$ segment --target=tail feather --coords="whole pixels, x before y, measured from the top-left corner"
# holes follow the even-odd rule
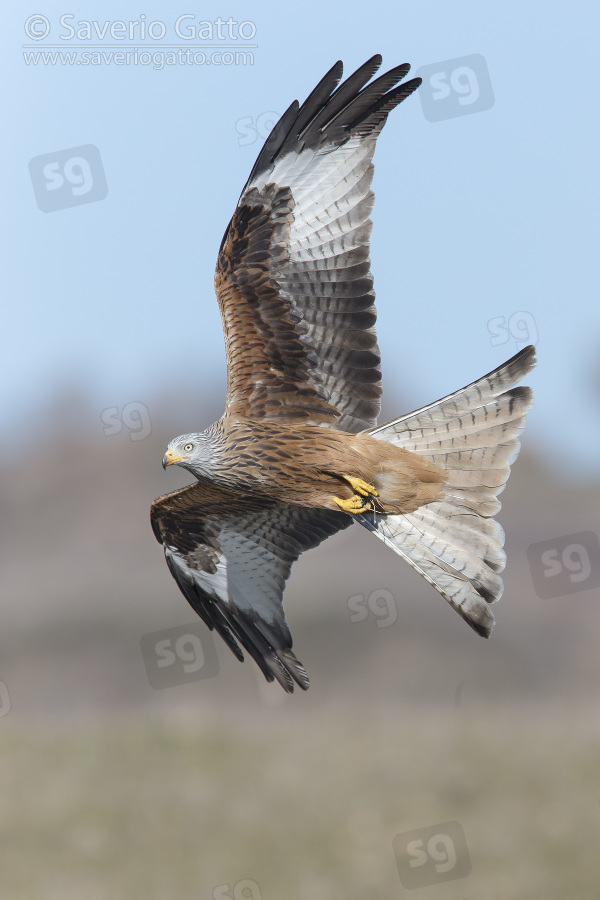
[[[475,382],[423,408],[407,414],[393,421],[369,430],[373,436],[389,440],[388,433],[393,430],[402,433],[421,433],[423,429],[451,425],[453,430],[461,431],[466,423],[456,420],[465,417],[472,412],[487,406],[504,393],[508,394],[508,414],[511,414],[511,402],[513,396],[510,391],[535,365],[535,347],[528,346],[502,365]],[[494,409],[493,404],[488,412],[488,417]],[[526,387],[520,391],[530,391]]]
[[[436,550],[441,559],[466,575],[465,568],[473,554],[496,572],[502,571],[507,561],[503,550],[504,534],[502,526],[493,519],[473,515],[470,511],[445,500],[431,503],[418,509],[407,517],[417,533],[421,533],[425,545]],[[435,548],[429,542],[435,539]],[[461,553],[457,556],[457,548],[461,548]],[[467,550],[462,548],[468,548],[469,557],[465,556]]]
[[[374,524],[371,516],[360,515],[361,523],[404,559],[433,587],[443,596],[446,600],[468,623],[477,633],[488,638],[494,626],[494,616],[488,605],[488,590],[482,586],[476,588],[474,583],[443,563],[435,554],[421,543],[421,537],[408,536],[401,522],[397,524],[389,520],[400,520],[406,517],[396,516],[389,516],[383,528],[381,518]]]
[[[518,438],[525,425],[525,416],[534,399],[530,388],[514,386],[535,364],[535,348],[527,347],[504,364],[478,381],[433,404],[369,431],[371,435],[423,456],[448,472],[443,499],[431,502],[408,514],[377,516],[362,513],[358,520],[418,571],[480,635],[489,637],[495,619],[488,606],[502,596],[503,584],[498,574],[505,567],[504,531],[492,518],[502,506],[496,496],[503,490],[520,447]]]
[[[467,508],[471,510],[476,509],[479,516],[484,517],[493,517],[501,508],[501,504],[495,495],[491,494],[489,488],[481,486],[459,488],[447,483],[444,488],[445,499],[448,501],[454,500],[460,505],[465,504]],[[498,488],[498,493],[503,489]]]
[[[515,388],[493,401],[478,409],[474,409],[466,415],[459,416],[445,421],[445,428],[441,433],[439,427],[413,428],[413,420],[397,420],[383,427],[376,436],[387,435],[389,427],[405,421],[408,428],[403,432],[403,446],[412,451],[422,453],[438,453],[443,451],[476,449],[487,446],[493,446],[503,436],[506,423],[516,422],[514,428],[519,429],[518,421],[531,405],[531,392],[529,388],[521,386]]]

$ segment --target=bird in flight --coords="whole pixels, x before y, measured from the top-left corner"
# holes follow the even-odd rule
[[[428,406],[377,427],[382,390],[369,245],[374,197],[371,188],[375,144],[390,112],[419,87],[420,78],[403,81],[411,66],[401,65],[371,81],[382,61],[376,54],[340,85],[343,68],[338,60],[301,105],[295,100],[276,124],[258,156],[221,243],[216,267],[215,286],[224,330],[228,376],[226,406],[223,416],[206,430],[177,437],[169,443],[162,466],[179,465],[194,475],[197,482],[153,501],[151,523],[174,579],[197,614],[220,635],[240,661],[246,649],[270,682],[276,679],[287,692],[310,686],[306,671],[295,655],[282,604],[283,588],[298,555],[357,521],[417,570],[480,635],[489,637],[495,620],[489,606],[503,594],[504,533],[493,517],[501,507],[497,497],[505,486],[533,398],[530,388],[516,385],[535,363],[534,347],[527,347],[490,374]]]

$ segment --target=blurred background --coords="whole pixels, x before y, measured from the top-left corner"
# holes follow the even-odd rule
[[[194,7],[105,3],[100,12],[46,2],[43,8],[6,12],[3,40],[5,206],[3,339],[0,386],[2,627],[0,641],[0,863],[3,896],[41,900],[201,898],[331,900],[419,896],[429,900],[596,898],[600,871],[600,732],[599,705],[600,311],[596,287],[597,205],[596,10],[577,1],[567,14],[559,7],[436,2],[411,8],[310,1],[276,11],[265,2]],[[485,374],[530,341],[538,345],[539,366],[527,381],[537,393],[518,461],[502,499],[508,564],[493,637],[483,642],[407,565],[356,526],[296,562],[284,598],[295,650],[310,674],[311,690],[288,697],[247,662],[242,665],[194,617],[167,570],[147,518],[151,500],[190,481],[183,472],[162,471],[161,459],[170,437],[207,426],[222,413],[225,395],[225,355],[212,279],[218,245],[254,159],[277,116],[308,92],[338,57],[348,74],[376,51],[387,69],[408,59],[425,82],[389,119],[376,151],[373,257],[385,391],[382,421],[432,401]]]

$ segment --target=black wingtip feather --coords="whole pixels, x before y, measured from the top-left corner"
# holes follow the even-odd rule
[[[300,662],[289,648],[273,646],[272,641],[263,634],[259,626],[238,609],[237,615],[232,615],[227,611],[213,603],[205,603],[207,597],[195,586],[189,585],[177,575],[176,567],[169,566],[181,590],[192,607],[209,627],[216,630],[239,661],[244,662],[244,655],[237,642],[241,644],[257,664],[268,682],[276,680],[287,693],[294,693],[294,681],[304,690],[308,690],[309,682],[308,675]]]
[[[283,115],[274,126],[267,138],[255,162],[245,187],[243,193],[258,173],[268,168],[273,163],[279,152],[288,134],[293,123],[298,115],[299,105],[298,101],[294,100]],[[225,239],[224,235],[221,245],[221,249]]]
[[[301,105],[294,101],[273,128],[255,162],[245,186],[242,195],[257,177],[271,167],[279,156],[289,152],[299,153],[306,147],[322,146],[329,143],[340,144],[347,140],[360,124],[360,133],[368,133],[382,127],[389,112],[416,89],[421,83],[421,78],[416,78],[402,85],[396,84],[409,73],[410,67],[407,63],[396,66],[369,84],[369,80],[380,67],[382,60],[381,54],[375,54],[338,86],[343,70],[343,63],[339,59],[325,75]]]

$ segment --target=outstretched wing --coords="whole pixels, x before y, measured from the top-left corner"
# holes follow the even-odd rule
[[[213,486],[197,483],[154,500],[151,510],[151,522],[157,540],[163,544],[167,564],[178,585],[190,604],[211,630],[216,629],[238,659],[243,661],[240,643],[254,659],[269,682],[276,678],[286,692],[292,692],[295,681],[303,690],[308,688],[309,680],[305,670],[292,651],[292,639],[283,613],[282,594],[293,563],[301,553],[320,544],[324,539],[351,524],[352,518],[344,513],[308,509],[260,498],[236,496]]]
[[[374,325],[376,316],[369,256],[370,215],[375,197],[371,191],[374,146],[390,111],[418,87],[420,78],[399,84],[411,68],[407,64],[396,67],[365,86],[382,62],[377,54],[340,85],[342,62],[337,62],[301,106],[295,101],[278,122],[259,154],[222,242],[217,263],[215,285],[222,316],[228,364],[227,414],[292,422],[310,422],[355,432],[374,425],[380,408],[381,386],[380,359]]]

